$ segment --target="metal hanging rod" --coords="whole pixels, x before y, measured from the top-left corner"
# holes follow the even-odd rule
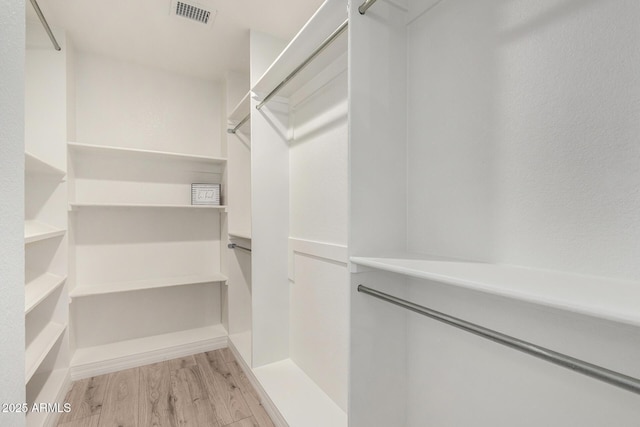
[[[235,134],[239,128],[247,122],[250,118],[250,114],[248,114],[233,128],[231,128],[227,129],[227,133],[231,134]]]
[[[640,394],[640,379],[635,378],[559,353],[516,338],[460,319],[390,295],[359,284],[357,291],[361,292],[391,303],[417,313],[466,331],[498,343],[588,376],[635,393]]]
[[[30,0],[32,5],[42,24],[50,39],[53,44],[56,51],[61,51],[61,48],[56,39],[53,33],[36,0]]]
[[[377,0],[367,0],[361,4],[358,8],[359,13],[362,15],[366,14],[365,13]]]
[[[348,18],[328,37],[323,41],[321,45],[283,80],[255,107],[259,110],[289,82],[294,77],[305,67],[317,57],[321,52],[341,35],[348,26]]]
[[[252,250],[248,248],[241,246],[240,246],[235,243],[228,243],[227,247],[230,249],[240,249],[248,252],[252,252]]]

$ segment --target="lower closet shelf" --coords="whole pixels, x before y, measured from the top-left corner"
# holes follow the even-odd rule
[[[222,325],[214,325],[205,327],[123,341],[91,347],[78,348],[75,352],[71,362],[71,376],[73,381],[84,378],[112,372],[201,352],[227,347],[227,332]]]
[[[46,425],[45,420],[49,417],[57,415],[46,410],[40,412],[31,410],[34,403],[38,404],[43,403],[62,402],[68,389],[70,388],[70,383],[69,370],[64,368],[37,374],[32,378],[31,383],[27,388],[27,401],[30,406],[26,418],[27,422],[27,426],[39,426]],[[35,391],[35,395],[29,395]]]
[[[26,348],[25,361],[25,381],[29,382],[36,372],[38,368],[64,332],[66,327],[65,326],[54,322],[49,322],[32,341]]]
[[[33,272],[27,271],[25,275],[27,280],[25,290],[25,314],[29,313],[30,311],[58,288],[66,279],[66,277],[57,275],[50,273],[38,274]]]
[[[69,296],[73,298],[130,291],[153,289],[166,287],[190,285],[214,282],[225,282],[227,277],[219,273],[211,273],[213,274],[186,276],[170,277],[166,278],[114,283],[107,284],[76,287],[75,289],[70,292]]]
[[[290,426],[321,427],[346,427],[348,423],[347,414],[320,389],[291,359],[288,359],[253,369],[253,373],[261,386]]]
[[[25,220],[24,225],[24,236],[25,244],[27,244],[60,236],[64,235],[66,232],[66,230],[57,228],[48,224],[43,223],[39,221],[33,220]]]

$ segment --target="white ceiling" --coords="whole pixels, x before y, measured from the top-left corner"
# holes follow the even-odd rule
[[[170,14],[172,0],[37,0],[51,26],[66,30],[76,50],[93,52],[124,60],[157,67],[210,80],[223,80],[227,71],[249,71],[249,29],[268,33],[287,41],[291,39],[321,4],[323,0],[205,0],[185,1],[218,10],[212,27]],[[37,19],[28,1],[27,14],[30,19]]]

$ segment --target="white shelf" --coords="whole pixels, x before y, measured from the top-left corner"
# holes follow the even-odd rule
[[[226,210],[227,206],[225,205],[191,205],[169,204],[151,204],[129,203],[90,203],[84,202],[80,203],[74,202],[69,205],[71,210],[75,210],[85,208],[168,208],[191,209],[203,209],[222,210]]]
[[[229,121],[237,124],[239,122],[243,119],[250,114],[250,92],[248,92],[236,106],[233,111],[229,114],[228,119]]]
[[[138,149],[110,146],[106,146],[68,142],[68,149],[73,152],[79,152],[103,155],[107,154],[129,156],[135,155],[140,156],[162,158],[166,159],[181,160],[203,162],[213,164],[222,164],[226,163],[226,158],[213,157],[180,153],[150,150]]]
[[[244,239],[251,240],[251,236],[249,233],[237,232],[228,232],[229,237],[232,238],[240,238]]]
[[[640,283],[613,279],[564,273],[506,265],[429,259],[352,257],[351,262],[358,265],[452,285],[587,315],[623,323],[640,326]]]
[[[25,244],[47,239],[63,235],[66,233],[66,230],[60,229],[44,223],[38,221],[32,220],[25,220],[24,228]]]
[[[25,314],[28,313],[61,285],[65,282],[66,277],[57,275],[50,273],[46,273],[40,274],[29,271],[27,271],[25,275],[26,276],[25,297]]]
[[[215,339],[227,337],[227,332],[221,324],[211,326],[140,338],[91,347],[79,348],[76,350],[71,362],[72,370],[82,368],[83,365],[93,365],[103,363],[107,363],[115,360],[133,358],[144,354],[157,352],[163,354],[169,352],[174,348],[197,344],[201,341],[205,343]]]
[[[290,426],[321,427],[347,427],[347,414],[334,402],[290,359],[281,361],[253,369],[253,373],[269,397]]]
[[[52,403],[56,402],[61,403],[70,381],[68,369],[58,369],[48,373],[41,373],[34,375],[32,382],[39,382],[42,384],[40,390],[33,400],[28,402],[31,406],[34,403]],[[33,412],[29,411],[26,418],[27,426],[40,426],[45,425],[45,420],[53,415],[47,411],[39,412]]]
[[[74,298],[107,294],[132,291],[155,289],[169,287],[190,285],[215,282],[223,282],[227,280],[227,276],[217,273],[216,274],[202,275],[185,276],[125,282],[113,283],[100,285],[80,286],[70,292],[70,297]]]
[[[28,346],[25,353],[25,374],[26,382],[29,382],[37,370],[40,365],[62,335],[65,329],[65,326],[54,322],[49,322]]]
[[[344,2],[340,0],[327,0],[310,19],[256,83],[252,89],[258,98],[262,99],[313,53],[347,18],[347,9]],[[318,74],[334,61],[347,51],[347,31],[345,31],[319,55],[311,62],[293,79],[278,92],[277,96],[281,98],[287,98]]]
[[[48,175],[55,179],[61,179],[65,177],[66,173],[65,171],[56,167],[52,165],[32,154],[28,152],[25,152],[25,172],[35,174]]]

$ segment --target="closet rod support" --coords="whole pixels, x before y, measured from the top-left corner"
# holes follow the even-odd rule
[[[640,380],[587,362],[528,342],[466,321],[396,297],[359,284],[358,291],[433,319],[468,332],[552,363],[572,370],[576,372],[624,389],[640,395]]]
[[[289,82],[293,78],[312,61],[327,47],[334,41],[344,32],[348,25],[348,18],[329,36],[324,40],[320,46],[285,78],[255,107],[258,111]]]
[[[250,118],[250,114],[247,114],[235,127],[227,129],[227,133],[232,134],[236,134],[237,130],[247,122]]]
[[[53,44],[56,51],[61,51],[61,48],[56,39],[47,21],[38,4],[36,0],[30,0],[31,3],[38,17],[42,24],[50,39]]]
[[[230,249],[240,249],[248,252],[252,252],[252,250],[248,248],[241,246],[240,246],[235,243],[228,243],[227,247]]]
[[[361,4],[358,8],[359,13],[362,15],[366,14],[365,13],[377,0],[367,0]]]

